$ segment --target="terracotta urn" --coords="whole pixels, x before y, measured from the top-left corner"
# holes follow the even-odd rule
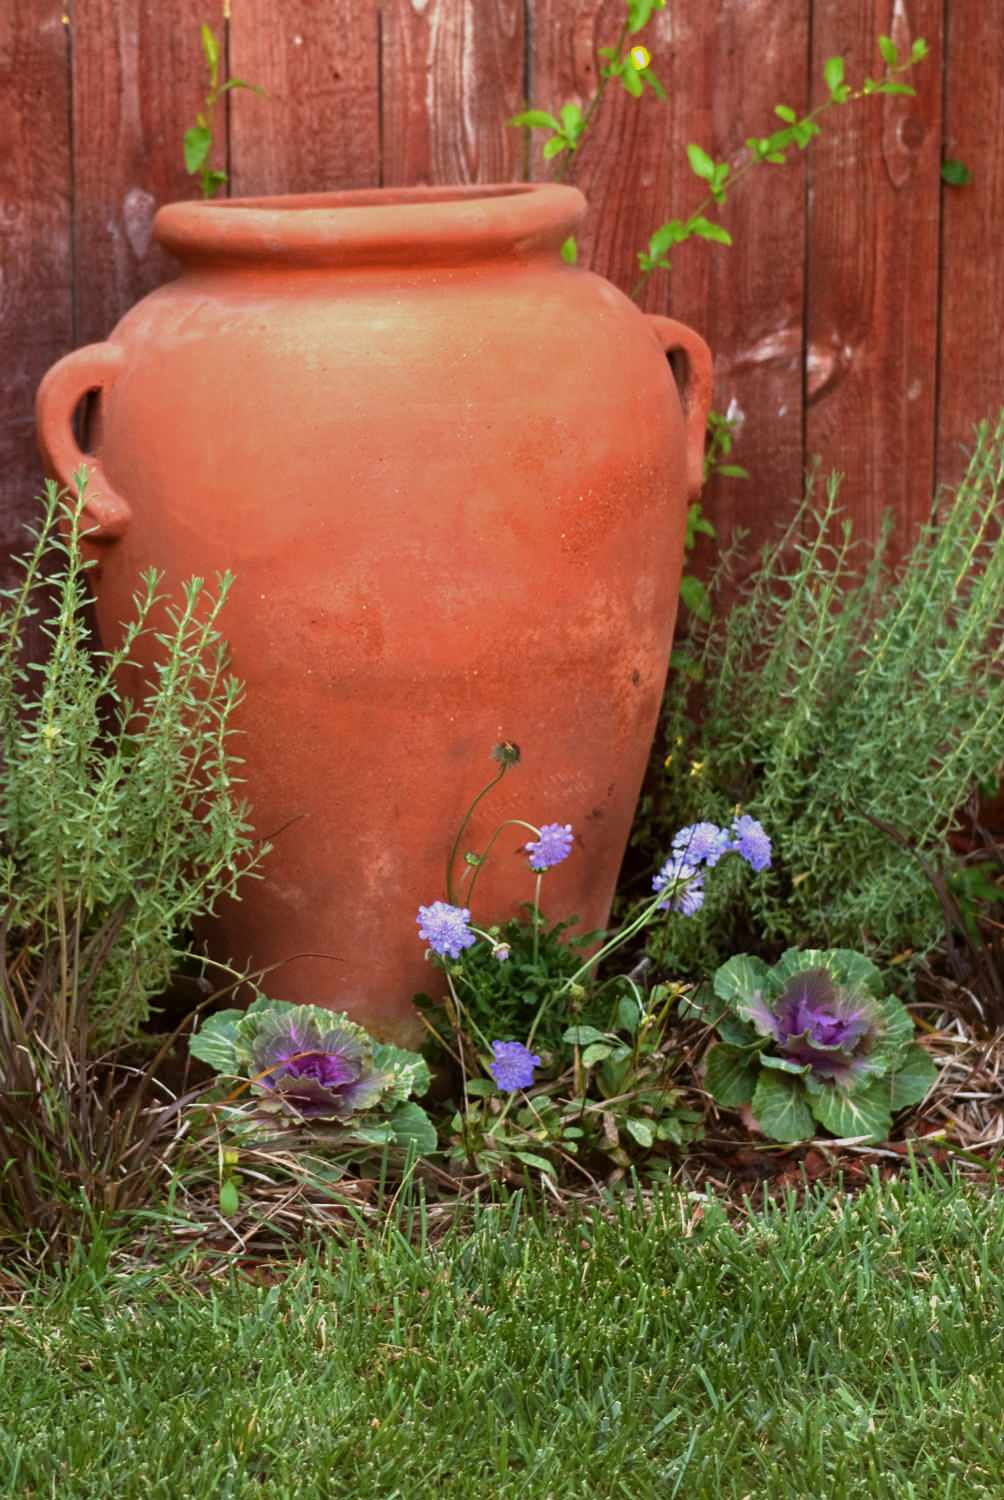
[[[274,842],[261,879],[246,881],[243,900],[221,910],[210,934],[211,952],[241,964],[270,965],[269,994],[343,1008],[379,1035],[407,1042],[421,1033],[410,999],[437,986],[416,929],[417,906],[444,898],[446,856],[467,804],[493,772],[492,747],[505,739],[519,744],[522,762],[478,808],[463,845],[477,851],[505,817],[573,825],[576,848],[544,881],[541,907],[550,921],[578,914],[583,932],[605,925],[658,715],[676,614],[686,506],[699,489],[712,364],[705,342],[679,322],[644,314],[608,281],[563,262],[559,250],[586,208],[578,191],[557,185],[383,190],[169,205],[156,215],[155,236],[181,263],[181,274],[133,307],[105,342],[72,352],[44,377],[36,411],[47,472],[65,485],[82,462],[89,463],[100,635],[110,646],[128,617],[140,570],[155,565],[174,594],[189,576],[237,575],[221,623],[245,691],[237,743],[257,834]],[[521,828],[506,829],[478,878],[474,920],[502,920],[534,893]],[[98,434],[87,455],[74,440],[73,413],[86,392],[97,392]]]

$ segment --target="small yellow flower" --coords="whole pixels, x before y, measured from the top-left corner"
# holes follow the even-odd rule
[[[696,760],[691,762],[690,771],[690,775],[693,777],[700,775],[704,768],[705,762]]]
[[[630,50],[630,58],[635,67],[640,71],[648,67],[651,61],[651,55],[646,47],[642,45],[637,45]]]
[[[664,762],[664,768],[668,770],[671,766],[674,758],[674,756],[672,752],[666,756]]]

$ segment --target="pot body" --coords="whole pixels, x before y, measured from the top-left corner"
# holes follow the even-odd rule
[[[138,303],[105,343],[76,353],[50,371],[39,393],[40,442],[50,473],[66,484],[79,460],[69,418],[86,389],[102,391],[88,507],[97,530],[99,631],[108,645],[119,635],[141,568],[157,566],[174,595],[189,576],[237,575],[221,624],[246,691],[235,740],[257,836],[274,841],[263,875],[217,913],[210,950],[241,965],[281,965],[265,981],[271,995],[344,1009],[381,1036],[415,1040],[414,992],[439,990],[416,933],[417,906],[444,898],[447,854],[465,809],[495,768],[489,752],[502,739],[518,743],[523,759],[479,807],[462,846],[479,850],[502,819],[572,823],[577,844],[566,863],[545,875],[541,905],[549,920],[578,913],[584,931],[605,925],[660,706],[674,624],[687,501],[698,482],[711,369],[705,345],[670,320],[647,318],[607,281],[564,264],[557,250],[584,207],[571,188],[423,190],[171,206],[158,215],[157,235],[182,258],[182,275]],[[474,921],[501,921],[534,892],[520,827],[505,829],[477,880]],[[686,372],[682,404],[666,348],[682,348]]]

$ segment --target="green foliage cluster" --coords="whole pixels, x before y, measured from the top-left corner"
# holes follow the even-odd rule
[[[230,747],[231,717],[242,696],[242,687],[227,671],[227,647],[215,628],[232,580],[223,576],[215,599],[207,595],[201,579],[190,580],[177,606],[160,595],[157,571],[146,572],[121,643],[112,651],[95,650],[88,622],[88,564],[81,547],[86,521],[86,473],[78,475],[76,498],[67,504],[54,484],[47,485],[44,512],[19,587],[9,592],[0,625],[0,899],[8,938],[26,943],[26,961],[66,993],[77,988],[86,970],[88,1028],[96,1047],[134,1038],[177,964],[177,947],[193,920],[211,911],[218,896],[235,894],[238,881],[266,852],[252,843],[244,806],[235,796],[237,760]],[[117,674],[131,661],[140,638],[152,636],[160,650],[155,672],[135,705],[121,696]],[[50,646],[44,663],[22,664],[23,625],[37,614]]]
[[[877,544],[863,550],[839,510],[839,475],[828,481],[825,502],[817,505],[812,487],[781,539],[769,549],[730,613],[695,629],[689,666],[701,713],[675,685],[666,702],[662,754],[668,753],[639,831],[641,844],[664,849],[674,829],[695,816],[723,819],[739,803],[761,820],[775,844],[772,869],[753,882],[736,862],[709,888],[704,910],[687,923],[652,930],[649,950],[663,962],[710,970],[755,931],[772,944],[864,948],[885,958],[934,946],[940,934],[941,916],[919,856],[940,867],[950,860],[946,839],[975,785],[995,786],[1004,762],[1004,687],[1000,651],[1004,612],[1004,542],[1001,538],[1004,414],[994,430],[982,423],[965,477],[954,494],[939,496],[904,565],[892,568],[887,562],[888,524]]]
[[[736,955],[715,973],[712,989],[721,1013],[714,1022],[723,1040],[712,1047],[705,1060],[705,1083],[717,1102],[729,1108],[749,1106],[759,1128],[775,1141],[803,1141],[816,1133],[816,1122],[836,1136],[883,1140],[891,1133],[893,1113],[921,1101],[937,1078],[937,1070],[925,1050],[913,1041],[914,1027],[909,1013],[895,997],[886,994],[882,974],[866,957],[849,949],[819,950],[792,949],[772,969],[755,957]]]
[[[210,163],[213,149],[215,112],[220,100],[232,90],[249,90],[259,95],[265,95],[262,88],[238,78],[229,78],[221,82],[221,43],[209,25],[203,24],[201,28],[201,43],[208,74],[207,89],[202,108],[197,114],[195,124],[185,131],[183,139],[183,151],[186,171],[198,179],[203,199],[212,199],[228,181],[228,174],[225,170],[211,168]]]

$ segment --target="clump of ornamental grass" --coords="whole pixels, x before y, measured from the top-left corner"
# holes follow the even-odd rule
[[[133,616],[115,650],[97,650],[88,622],[90,566],[80,546],[85,531],[86,473],[69,502],[50,482],[32,551],[22,562],[23,575],[0,621],[0,903],[8,934],[24,943],[27,964],[71,976],[80,954],[102,934],[100,963],[89,976],[87,1019],[92,1042],[99,1047],[135,1039],[176,966],[179,945],[194,920],[210,912],[219,896],[231,896],[265,851],[253,845],[245,806],[236,796],[238,760],[230,746],[232,714],[242,697],[242,686],[227,670],[227,649],[216,625],[233,580],[225,574],[213,598],[199,578],[186,584],[180,603],[172,604],[160,592],[160,575],[152,569],[142,575]],[[117,679],[143,637],[153,637],[159,657],[136,704],[121,696]],[[22,631],[43,598],[52,600],[41,628],[48,643],[45,661],[22,664]]]
[[[888,525],[872,548],[862,548],[839,509],[840,476],[831,476],[820,504],[812,487],[779,542],[765,551],[760,567],[730,612],[712,620],[691,641],[689,667],[697,686],[689,704],[676,674],[666,707],[659,771],[646,818],[646,838],[656,841],[687,816],[723,817],[741,807],[770,828],[775,849],[771,869],[755,882],[737,865],[725,873],[692,925],[653,930],[648,949],[660,961],[707,973],[752,937],[774,955],[787,946],[852,947],[886,958],[934,950],[944,927],[929,875],[933,868],[950,878],[957,867],[948,840],[974,787],[995,787],[1004,767],[1004,681],[1000,652],[1004,615],[1004,541],[1001,536],[1004,414],[994,430],[982,423],[965,477],[954,493],[940,495],[904,564],[896,569],[887,560]]]
[[[197,1091],[173,1094],[156,1076],[175,1038],[165,1039],[154,1056],[139,1060],[123,1047],[95,1054],[88,1007],[107,954],[121,931],[120,912],[85,936],[71,916],[64,938],[39,950],[36,933],[13,939],[5,923],[0,927],[0,1255],[34,1264],[60,1262],[109,1223],[136,1212],[154,1210],[162,1203],[183,1138],[181,1111]]]

